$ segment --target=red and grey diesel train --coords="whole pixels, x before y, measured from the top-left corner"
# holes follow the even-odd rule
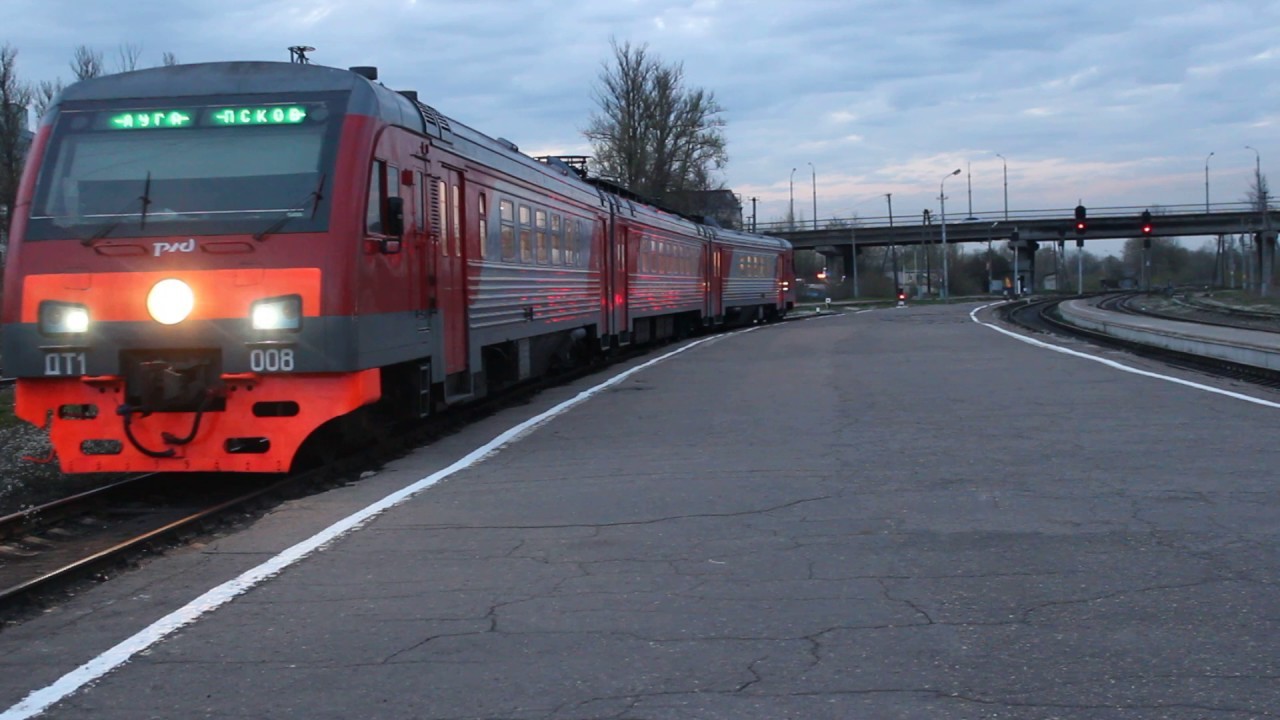
[[[788,242],[693,222],[590,179],[557,159],[531,159],[505,140],[490,138],[437,112],[410,93],[379,85],[374,68],[339,69],[296,63],[236,62],[170,66],[92,79],[68,87],[43,119],[32,145],[16,202],[4,288],[3,351],[5,373],[16,378],[16,412],[23,420],[48,428],[62,471],[288,471],[305,439],[370,405],[401,417],[422,417],[610,348],[660,340],[724,323],[781,317],[794,303],[792,253]]]

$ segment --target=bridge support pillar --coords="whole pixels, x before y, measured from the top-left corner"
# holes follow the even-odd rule
[[[1256,256],[1258,271],[1256,276],[1259,280],[1258,285],[1258,291],[1261,296],[1270,296],[1273,291],[1273,273],[1275,257],[1276,241],[1275,234],[1263,231],[1255,236]]]
[[[842,270],[852,284],[852,294],[855,299],[859,297],[859,292],[857,272],[857,261],[855,245],[851,243],[848,245],[843,245],[839,246],[841,260],[842,262]]]
[[[1014,280],[1014,289],[1021,293],[1031,293],[1035,287],[1035,256],[1039,246],[1035,241],[1027,240],[1022,240],[1015,243],[1011,243],[1011,247],[1015,255],[1014,266],[1016,273]]]

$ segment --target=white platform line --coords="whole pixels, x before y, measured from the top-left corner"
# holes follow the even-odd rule
[[[31,692],[21,701],[0,713],[0,720],[25,720],[38,714],[80,689],[97,680],[174,632],[193,623],[200,618],[373,519],[450,476],[474,465],[563,413],[641,371],[700,345],[757,328],[748,329],[695,341],[623,372],[509,429],[450,465],[397,491],[335,523],[233,579],[215,587],[63,676],[48,686]]]
[[[1037,340],[979,320],[976,315],[979,311],[1002,303],[997,302],[981,306],[971,311],[970,316],[974,322],[1025,343],[1064,354],[1100,363],[1118,370],[1142,376],[1161,380],[1191,388],[1224,396],[1267,407],[1280,409],[1279,403],[1171,376],[1136,368],[1108,359]]]

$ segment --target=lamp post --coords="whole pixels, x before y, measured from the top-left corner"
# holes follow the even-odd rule
[[[1245,146],[1245,149],[1251,150],[1255,152],[1255,174],[1256,178],[1260,181],[1260,155],[1259,151],[1255,148],[1251,146]]]
[[[899,274],[897,253],[896,250],[896,242],[891,234],[891,255],[893,268],[894,288],[895,294],[901,286]],[[892,193],[885,193],[888,206],[888,223],[890,228],[893,228],[892,197]]]
[[[1005,221],[1008,221],[1008,191],[1007,168],[1007,161],[1002,154],[996,153],[996,156],[1001,158],[1003,171],[1004,207],[1004,217]]]
[[[971,170],[971,161],[966,161],[967,194],[968,198],[968,213],[965,220],[970,220],[974,219],[972,208],[972,193]]]
[[[945,180],[950,177],[960,173],[962,169],[958,168],[943,177],[940,183],[941,229],[941,240],[943,260],[942,298],[945,302],[949,297],[949,282],[948,249],[946,231],[945,198]]]
[[[1224,236],[1218,233],[1216,247],[1215,270],[1215,282],[1221,285],[1224,281],[1225,273]],[[1209,159],[1216,153],[1211,151],[1205,158],[1205,207],[1206,215],[1210,213]]]
[[[794,175],[796,171],[796,168],[792,168],[789,183],[789,214],[788,219],[789,229],[794,229],[795,216],[794,211]]]
[[[986,259],[986,264],[988,285],[984,294],[991,292],[991,288],[993,281],[993,274],[992,259],[993,255],[992,242],[992,234],[995,228],[998,226],[999,222],[992,222],[987,231],[988,239],[988,251]]]
[[[1264,296],[1269,295],[1271,280],[1271,255],[1267,238],[1270,229],[1266,195],[1263,188],[1260,170],[1260,152],[1251,146],[1244,147],[1255,152],[1255,179],[1257,190],[1257,206],[1262,218],[1258,239],[1258,258],[1260,265],[1258,276],[1258,293]]]
[[[812,219],[814,230],[818,229],[818,223],[816,199],[816,169],[812,162],[808,162],[811,168],[812,176],[812,209],[813,215]]]
[[[1214,156],[1215,152],[1210,152],[1205,160],[1205,205],[1206,213],[1210,213],[1210,202],[1209,179],[1209,159]]]

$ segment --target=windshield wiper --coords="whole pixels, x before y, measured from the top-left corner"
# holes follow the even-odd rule
[[[91,235],[81,240],[82,246],[91,247],[98,241],[106,237],[118,227],[124,220],[116,219],[104,225]],[[151,181],[151,172],[147,171],[142,195],[136,199],[141,201],[140,227],[145,228],[147,209],[152,202],[149,196]],[[134,204],[132,200],[116,214],[122,215]]]
[[[323,193],[327,178],[327,173],[321,175],[316,188],[309,193],[299,204],[284,211],[290,213],[304,209],[308,202],[312,202],[312,208],[310,218],[314,220],[319,204],[323,199]],[[267,236],[277,232],[296,216],[287,213],[267,227],[253,235],[255,241],[262,242]]]

